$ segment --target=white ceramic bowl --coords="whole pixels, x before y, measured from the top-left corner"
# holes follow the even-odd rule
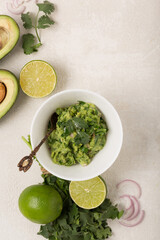
[[[96,105],[100,110],[103,114],[104,118],[107,123],[109,130],[107,136],[107,141],[103,149],[97,153],[89,165],[83,167],[79,164],[71,166],[66,166],[58,165],[52,162],[48,148],[46,143],[43,144],[37,154],[37,158],[42,166],[51,173],[56,176],[67,180],[80,181],[90,179],[97,176],[101,174],[105,171],[113,164],[117,157],[120,151],[122,145],[123,135],[122,125],[119,117],[116,111],[112,105],[103,97],[96,93],[87,90],[77,89],[69,90],[63,91],[54,95],[44,102],[37,111],[33,119],[31,127],[31,142],[34,149],[36,146],[45,135],[46,134],[48,122],[53,112],[55,112],[57,108],[61,107],[65,107],[75,103],[79,100],[92,103]]]

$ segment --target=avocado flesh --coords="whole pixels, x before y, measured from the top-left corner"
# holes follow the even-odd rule
[[[18,91],[18,82],[15,76],[10,72],[6,70],[0,70],[0,83],[2,83],[5,87],[6,93],[5,91],[5,96],[2,102],[0,102],[0,118],[1,118],[7,113],[14,103],[17,97]]]
[[[10,17],[6,15],[0,15],[0,59],[1,59],[6,55],[13,49],[17,42],[19,38],[20,33],[19,28],[15,20]]]

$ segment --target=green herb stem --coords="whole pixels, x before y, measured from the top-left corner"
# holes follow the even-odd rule
[[[39,10],[36,16],[35,25],[35,29],[36,35],[38,40],[41,45],[38,46],[38,47],[42,45],[41,40],[38,33],[37,26],[38,20]]]
[[[32,146],[31,145],[26,139],[23,135],[22,138],[22,140],[26,143],[31,150],[32,150]]]
[[[39,48],[42,44],[40,41],[39,43],[33,46],[33,48]]]

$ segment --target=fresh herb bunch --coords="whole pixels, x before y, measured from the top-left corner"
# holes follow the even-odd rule
[[[42,174],[42,176],[44,179],[44,180],[43,184],[50,185],[54,187],[60,194],[63,200],[64,203],[65,201],[65,200],[69,198],[70,194],[69,196],[69,184],[70,182],[66,180],[61,179],[51,174]]]
[[[107,223],[107,219],[112,219],[119,218],[123,215],[123,211],[119,212],[117,206],[113,206],[110,200],[106,198],[104,202],[97,208],[90,210],[83,209],[79,207],[74,203],[70,197],[69,192],[69,182],[65,180],[60,179],[54,176],[49,174],[50,175],[42,175],[44,179],[44,184],[50,185],[54,187],[58,190],[62,197],[64,204],[62,213],[59,218],[52,222],[45,225],[41,225],[40,230],[38,234],[50,240],[103,240],[107,238],[112,235],[112,231],[110,227],[109,227]]]
[[[45,1],[42,3],[38,3],[36,4],[38,8],[39,9],[35,19],[34,20],[35,25],[34,23],[33,25],[33,18],[32,20],[31,15],[28,11],[26,14],[22,14],[21,16],[22,22],[23,20],[23,25],[25,29],[30,29],[34,28],[35,30],[36,38],[33,34],[29,33],[23,35],[22,38],[22,48],[24,49],[24,53],[26,54],[30,54],[33,52],[38,51],[38,49],[42,44],[40,37],[38,33],[38,29],[44,29],[49,27],[54,24],[54,22],[49,16],[54,10],[54,4],[49,2],[50,1]],[[40,17],[39,18],[39,13],[41,12],[45,13]],[[36,42],[37,39],[37,44]]]

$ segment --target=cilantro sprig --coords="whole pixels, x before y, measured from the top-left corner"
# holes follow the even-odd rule
[[[70,119],[66,122],[58,122],[59,126],[63,127],[64,132],[63,135],[63,136],[67,136],[74,132],[75,131],[76,131],[76,135],[77,134],[74,140],[75,140],[76,145],[83,144],[87,144],[90,140],[90,135],[83,131],[82,132],[82,128],[84,130],[89,127],[88,126],[85,120],[81,118],[76,117],[72,117],[74,118]]]
[[[27,29],[32,29],[32,27],[35,31],[35,35],[34,35],[31,33],[24,34],[22,37],[22,48],[24,49],[24,53],[28,55],[36,51],[38,51],[38,49],[42,44],[39,34],[38,30],[47,28],[54,24],[54,21],[48,16],[55,10],[54,5],[55,4],[48,2],[50,1],[45,1],[42,3],[38,3],[36,4],[38,8],[38,12],[34,20],[33,18],[32,18],[30,13],[28,12],[24,14],[21,15],[21,20],[22,18],[24,28]],[[40,12],[44,14],[39,17],[39,14]]]
[[[38,235],[41,235],[46,238],[50,240],[104,240],[112,235],[112,231],[107,222],[108,218],[113,220],[117,218],[119,219],[123,214],[123,211],[119,211],[116,204],[115,207],[107,197],[104,202],[98,207],[94,209],[90,210],[83,209],[79,207],[74,203],[70,197],[69,192],[69,182],[65,180],[60,179],[50,174],[48,175],[42,175],[44,179],[44,184],[50,185],[57,189],[61,195],[63,200],[63,209],[62,213],[59,218],[58,218],[53,222],[41,226]]]

